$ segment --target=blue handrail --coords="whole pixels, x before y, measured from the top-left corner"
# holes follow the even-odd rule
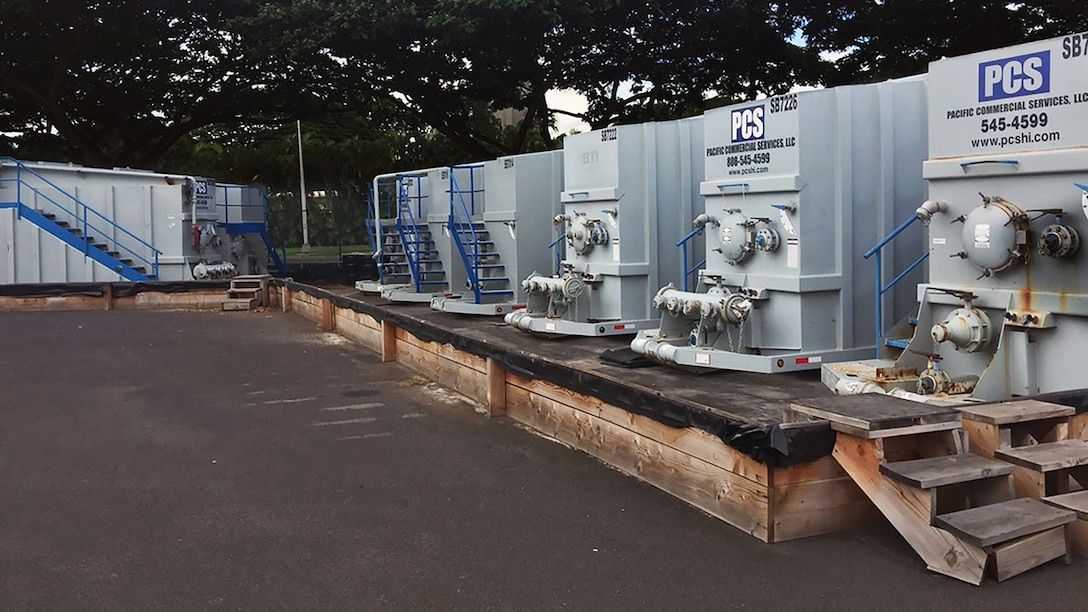
[[[876,271],[875,276],[875,301],[876,357],[880,358],[880,341],[884,334],[883,313],[883,296],[924,262],[929,256],[928,249],[909,266],[886,285],[883,282],[883,258],[882,249],[917,221],[920,218],[916,215],[903,222],[864,254],[865,259],[875,258]]]
[[[481,303],[481,284],[479,279],[480,251],[479,237],[472,222],[472,215],[456,178],[456,166],[450,166],[450,210],[448,220],[448,227],[467,271],[470,286],[473,291],[475,303]],[[469,199],[472,203],[472,209],[475,210],[475,196],[474,167],[468,167],[470,184]],[[468,253],[462,240],[462,227],[467,227],[467,232],[471,237],[471,253]],[[464,212],[464,221],[460,217],[459,212]],[[458,201],[460,206],[458,211]]]
[[[421,238],[411,204],[411,198],[408,192],[404,179],[412,177],[404,176],[398,178],[398,213],[396,221],[396,227],[405,253],[405,257],[408,263],[413,285],[417,293],[422,291],[422,272],[419,259],[419,246]],[[407,216],[407,225],[404,221]]]
[[[154,276],[158,276],[161,251],[84,203],[21,161],[11,157],[0,157],[0,163],[14,164],[16,168],[17,202],[20,206],[25,206],[22,200],[24,187],[54,205],[76,223],[76,228],[80,230],[85,238],[92,235],[107,241],[120,253],[122,251],[152,268]],[[99,220],[115,233],[118,232],[130,238],[151,253],[150,259],[139,252],[105,233],[104,229],[93,224],[88,218]],[[23,176],[24,172],[37,179],[60,194],[76,210],[71,210],[26,181]],[[90,247],[85,239],[83,250],[86,256]]]
[[[562,254],[560,249],[558,246],[566,237],[565,233],[560,233],[560,235],[549,244],[549,248],[554,250],[555,269],[554,273],[558,275],[561,270],[561,262]]]
[[[675,244],[681,249],[682,259],[682,289],[689,292],[689,278],[706,264],[706,257],[689,268],[689,242],[697,236],[703,234],[704,226],[700,225],[691,231]]]

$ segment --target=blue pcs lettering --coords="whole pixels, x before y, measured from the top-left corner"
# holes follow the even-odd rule
[[[1047,93],[1050,91],[1050,50],[987,62],[979,64],[979,102],[984,102]]]

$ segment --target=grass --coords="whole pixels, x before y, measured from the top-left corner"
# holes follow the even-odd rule
[[[341,247],[333,246],[311,246],[308,254],[304,254],[301,247],[288,247],[286,250],[288,258],[311,256],[321,256],[325,257],[332,256],[336,256],[340,253],[369,253],[371,248],[367,245],[344,245]]]

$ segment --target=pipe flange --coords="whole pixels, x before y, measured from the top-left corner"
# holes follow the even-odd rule
[[[955,308],[943,322],[935,325],[931,329],[931,337],[937,343],[950,342],[956,350],[969,353],[974,353],[986,347],[990,339],[991,322],[988,316],[981,310],[971,307]]]

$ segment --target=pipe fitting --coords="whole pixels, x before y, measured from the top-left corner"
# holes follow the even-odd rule
[[[928,226],[934,214],[947,211],[948,207],[947,202],[930,200],[926,200],[915,212],[915,216],[922,222],[923,226]]]

